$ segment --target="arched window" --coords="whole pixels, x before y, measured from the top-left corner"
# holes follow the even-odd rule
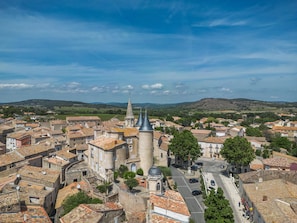
[[[156,186],[156,190],[159,191],[161,187],[160,184],[160,182],[158,182]]]
[[[137,170],[136,165],[134,162],[131,166],[131,171],[135,173],[136,173]]]

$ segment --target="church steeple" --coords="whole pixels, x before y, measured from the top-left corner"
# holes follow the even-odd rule
[[[134,118],[132,106],[130,98],[129,97],[127,108],[125,120],[125,127],[134,127]]]

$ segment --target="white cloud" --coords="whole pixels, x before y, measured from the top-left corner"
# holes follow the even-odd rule
[[[154,89],[162,89],[163,88],[163,84],[159,83],[154,83],[156,84],[148,85],[149,84],[142,85],[142,88],[147,90]]]
[[[163,84],[159,83],[158,83],[151,85],[151,88],[154,89],[162,89],[163,88]]]
[[[22,83],[18,83],[20,84],[0,84],[0,88],[20,89],[29,88],[33,88],[34,86],[34,85]]]
[[[233,91],[229,88],[226,88],[224,87],[220,89],[220,91],[227,92],[233,93],[231,92]]]
[[[81,83],[76,82],[72,82],[68,84],[67,87],[70,88],[76,88],[81,85],[79,84]]]
[[[133,90],[135,88],[131,85],[127,85],[127,86],[122,87],[127,90]]]
[[[196,27],[210,27],[227,26],[243,26],[248,24],[249,23],[245,20],[231,21],[232,20],[225,18],[221,18],[223,19],[216,19],[204,22],[192,24],[194,25],[191,26]]]

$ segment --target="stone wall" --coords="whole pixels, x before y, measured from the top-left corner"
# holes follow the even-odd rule
[[[118,190],[119,196],[119,201],[120,203],[124,208],[126,212],[145,212],[147,209],[147,203],[148,197],[143,197],[136,193],[134,194],[128,191],[125,191],[120,189]]]

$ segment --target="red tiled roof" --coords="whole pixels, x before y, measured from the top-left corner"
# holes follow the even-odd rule
[[[179,192],[176,192],[172,190],[167,190],[164,195],[165,196],[160,196],[153,194],[150,195],[150,200],[154,205],[155,206],[177,213],[188,216],[190,216],[190,214],[187,206],[183,198]]]
[[[274,157],[276,158],[271,158],[265,159],[263,160],[263,164],[266,165],[273,167],[282,167],[289,168],[291,163],[285,158],[281,157]]]

